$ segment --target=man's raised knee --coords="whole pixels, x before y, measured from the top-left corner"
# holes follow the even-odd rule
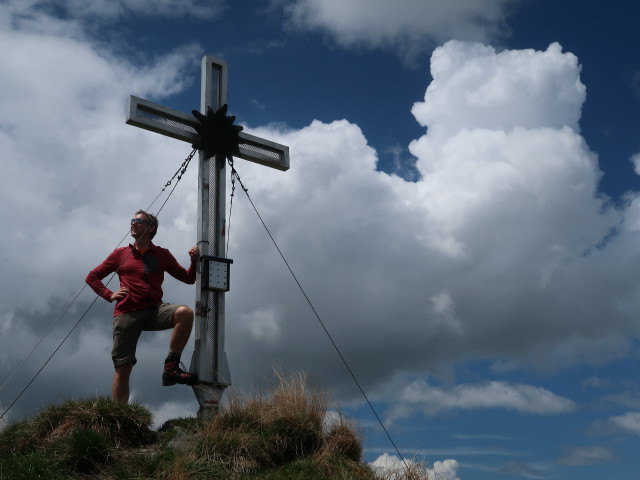
[[[194,314],[193,310],[189,307],[184,305],[177,308],[174,314],[174,324],[183,323],[192,323],[194,318]]]

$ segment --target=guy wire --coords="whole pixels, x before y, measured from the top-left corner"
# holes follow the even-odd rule
[[[284,255],[248,193],[248,189],[243,184],[236,170],[232,167],[232,174],[237,180],[248,199],[255,212],[289,271],[314,314],[333,346],[372,412],[389,440],[408,471],[409,467],[402,454],[383,423],[358,380],[321,318]]]

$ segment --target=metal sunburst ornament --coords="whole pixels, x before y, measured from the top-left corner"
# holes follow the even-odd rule
[[[233,124],[236,118],[235,116],[227,116],[227,103],[214,112],[209,106],[206,115],[194,110],[191,112],[198,121],[200,125],[194,125],[199,137],[193,142],[192,147],[202,151],[209,157],[220,154],[230,160],[232,156],[239,156],[239,145],[240,141],[239,134],[244,127]]]

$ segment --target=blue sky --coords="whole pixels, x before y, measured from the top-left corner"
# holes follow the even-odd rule
[[[423,461],[436,479],[639,479],[636,451],[640,426],[638,351],[640,220],[638,120],[640,81],[635,8],[628,2],[480,0],[433,1],[333,0],[215,1],[3,1],[0,5],[0,146],[5,183],[0,194],[1,214],[0,372],[5,379],[57,318],[62,318],[0,395],[3,407],[12,401],[94,299],[86,290],[64,317],[60,313],[82,287],[86,273],[105,258],[127,232],[130,213],[149,204],[189,152],[189,146],[124,124],[130,93],[187,112],[199,106],[200,59],[206,52],[229,62],[229,107],[248,132],[291,146],[291,169],[285,173],[239,162],[236,166],[251,195],[334,338],[407,460]],[[269,381],[272,365],[303,370],[350,416],[357,418],[365,439],[367,461],[389,467],[396,456],[244,198],[238,194],[235,201],[229,256],[234,259],[231,290],[227,297],[227,350],[234,387],[245,390]],[[99,301],[9,414],[13,420],[64,398],[109,393],[111,305]],[[149,334],[141,340],[131,393],[163,419],[193,414],[198,407],[191,390],[161,388],[157,370],[166,352],[166,334]],[[189,170],[160,216],[159,242],[184,263],[195,238],[196,178]],[[193,289],[168,279],[165,300],[192,304]]]

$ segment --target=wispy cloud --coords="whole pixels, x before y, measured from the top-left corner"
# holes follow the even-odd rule
[[[615,462],[617,460],[613,452],[607,448],[599,446],[582,446],[578,447],[567,447],[564,456],[558,459],[558,463],[571,466],[592,465]]]
[[[584,389],[593,388],[600,389],[598,388],[603,388],[609,385],[609,381],[608,379],[595,376],[591,376],[583,381],[582,386]]]
[[[499,473],[521,476],[522,477],[534,479],[544,479],[549,477],[544,471],[533,467],[527,464],[520,462],[511,461],[509,462],[498,470]]]
[[[505,436],[501,435],[489,434],[452,434],[451,437],[460,440],[501,440],[505,441],[512,440],[512,437]]]
[[[442,457],[456,457],[479,456],[495,456],[518,457],[530,454],[497,447],[493,447],[459,446],[461,447],[422,449],[401,448],[401,454],[420,459],[432,458],[433,456]],[[389,449],[381,447],[368,447],[364,450],[369,453],[388,453]]]
[[[260,102],[256,99],[251,99],[250,104],[251,102],[251,105],[260,110],[264,110],[266,109],[266,105]]]
[[[191,16],[199,18],[215,18],[225,10],[227,5],[227,0],[183,0],[176,2],[169,0],[94,0],[90,1],[78,0],[31,0],[23,3],[28,3],[31,10],[41,9],[46,12],[53,13],[54,11],[63,16],[80,18],[85,17],[99,18],[103,20],[113,21],[125,15],[138,14],[168,16]],[[9,0],[9,3],[15,3],[14,0]]]
[[[627,409],[640,409],[640,389],[636,387],[626,390],[614,393],[609,393],[604,395],[598,399],[597,403],[604,405],[613,405],[625,407]]]
[[[406,387],[398,396],[396,404],[389,413],[389,418],[393,420],[405,417],[417,412],[433,415],[444,410],[459,409],[468,410],[494,408],[503,408],[531,414],[554,414],[570,412],[576,408],[573,401],[554,394],[543,388],[520,384],[511,384],[503,382],[490,382],[479,384],[463,384],[450,389],[432,386],[422,381],[415,381]]]
[[[605,435],[624,434],[637,436],[640,435],[640,412],[635,411],[631,411],[617,416],[612,416],[604,420],[598,420],[591,423],[589,427],[589,432],[594,435]]]
[[[236,47],[230,49],[230,51],[235,52],[244,53],[254,55],[262,55],[273,49],[278,49],[282,48],[286,46],[286,41],[282,39],[273,40],[273,39],[263,40],[254,40],[246,44],[241,44]]]

